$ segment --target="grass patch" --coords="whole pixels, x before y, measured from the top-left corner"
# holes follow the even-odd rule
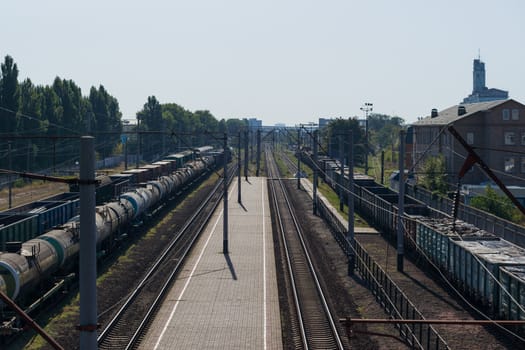
[[[157,231],[157,228],[155,227],[151,228],[153,229],[148,230],[148,231],[144,237],[145,239],[149,239],[156,235]],[[163,224],[161,223],[163,222],[159,223],[159,224]]]
[[[79,302],[79,293],[76,293],[76,295],[67,301],[67,302],[57,314],[50,316],[44,329],[51,337],[53,337],[61,332],[57,331],[65,324],[74,322],[78,322],[78,317],[80,309]],[[28,350],[38,350],[44,348],[48,345],[47,341],[43,339],[40,335],[34,334],[23,349]]]

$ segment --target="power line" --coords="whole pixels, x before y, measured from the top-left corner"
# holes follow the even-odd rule
[[[409,231],[404,223],[403,224],[405,234],[412,242],[423,256],[438,272],[447,285],[449,285],[461,299],[475,311],[486,319],[491,321],[493,320],[468,301],[459,290],[456,289],[453,285],[433,262],[417,243],[413,239],[410,235],[406,235]],[[501,289],[518,307],[521,311],[525,313],[525,308],[517,302],[517,301],[504,286],[503,286],[480,260],[478,256],[474,256],[482,268],[485,269],[490,276]],[[354,196],[376,208],[384,211],[390,214],[394,215],[395,213],[379,206],[365,199],[360,196],[356,195],[355,191],[350,190]],[[510,334],[514,336],[521,341],[525,342],[525,338],[520,337],[519,335],[494,322],[495,325]],[[316,164],[315,166],[320,172],[326,175]],[[414,220],[405,215],[404,218],[407,220]],[[462,236],[457,233],[454,234],[462,240]],[[342,188],[346,193],[350,192],[346,188]],[[336,181],[336,186],[341,186],[337,183]]]

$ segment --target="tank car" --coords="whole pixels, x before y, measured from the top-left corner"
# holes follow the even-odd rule
[[[53,246],[49,242],[37,238],[23,243],[20,254],[10,253],[5,253],[0,256],[0,274],[5,282],[7,295],[14,300],[20,294],[25,294],[38,284],[43,278],[47,278],[58,266],[58,256]]]
[[[29,292],[41,281],[60,269],[67,269],[76,263],[80,247],[80,233],[79,216],[73,218],[68,222],[22,244],[19,253],[0,252],[0,290],[4,291],[8,296],[14,299]],[[145,182],[143,186],[124,193],[116,200],[96,207],[95,219],[97,238],[97,246],[99,250],[103,249],[102,245],[113,240],[108,239],[122,228],[138,218],[153,207],[161,204],[167,198],[177,193],[181,188],[203,172],[208,170],[208,167],[214,163],[214,157],[206,157],[201,160],[194,161],[169,176],[163,176],[156,180]]]
[[[79,247],[80,233],[78,222],[74,221],[70,221],[59,228],[56,228],[39,237],[50,243],[54,248],[57,253],[58,259],[58,267],[61,268],[65,267],[67,262],[71,261],[72,258],[78,254],[80,246]]]

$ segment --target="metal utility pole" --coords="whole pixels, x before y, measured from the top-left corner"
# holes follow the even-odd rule
[[[166,153],[166,142],[165,138],[166,134],[164,131],[162,134],[162,157],[164,157]],[[162,127],[163,127],[163,131],[166,130],[166,122],[163,118]]]
[[[28,140],[27,156],[26,161],[26,171],[30,172],[31,171],[30,160],[31,156],[32,144],[31,140]]]
[[[252,132],[250,134],[250,159],[253,160],[254,158],[254,154],[253,156],[254,150],[254,146],[253,146],[255,142],[254,143],[255,134],[256,133]]]
[[[140,124],[140,117],[139,119],[137,115],[137,121],[136,134],[136,138],[137,146],[136,144],[137,149],[136,162],[136,168],[139,168],[140,149],[140,143],[141,145],[140,138],[139,128]]]
[[[56,174],[56,138],[53,138],[53,174]]]
[[[245,181],[248,181],[248,175],[249,155],[249,135],[248,130],[245,130],[244,134],[245,140],[244,138],[245,144],[245,148],[244,171]]]
[[[355,243],[354,216],[354,205],[353,192],[354,188],[353,183],[354,183],[353,174],[353,133],[351,129],[348,133],[349,150],[348,153],[348,165],[349,169],[348,178],[348,229],[347,238],[349,246],[348,259],[348,275],[351,276],[354,274],[355,264],[355,255],[354,251]]]
[[[8,176],[8,181],[9,197],[9,201],[8,208],[12,208],[12,182],[11,173],[9,173]],[[10,141],[8,141],[8,156],[9,170],[12,171],[12,142]]]
[[[313,170],[313,214],[317,216],[317,203],[318,199],[317,196],[318,174],[317,168],[318,164],[318,130],[313,131],[313,137],[314,141],[313,146],[314,165]]]
[[[125,170],[128,170],[128,147],[127,138],[126,141],[124,145],[124,154],[125,154],[124,158],[125,166]]]
[[[341,175],[338,182],[339,203],[340,211],[343,212],[344,210],[343,190],[344,184],[344,153],[343,136],[341,133],[339,136],[338,134],[339,144],[339,151],[340,167]]]
[[[405,147],[405,131],[400,129],[399,136],[400,134],[399,157],[399,188],[398,207],[397,230],[397,270],[403,273],[404,242],[404,231],[402,219],[404,214],[404,198],[405,192],[404,169]]]
[[[383,149],[381,152],[381,184],[384,185],[384,159],[385,153]]]
[[[242,203],[241,198],[241,131],[239,131],[238,134],[238,203]]]
[[[80,189],[80,223],[81,221],[80,232],[81,239],[80,246],[79,268],[80,276],[80,324],[78,328],[80,332],[80,350],[89,350],[97,348],[97,308],[96,279],[97,275],[96,246],[95,205],[95,162],[94,139],[92,136],[85,136],[81,138],[80,173],[79,185]]]
[[[261,131],[259,128],[257,131],[257,161],[256,172],[256,176],[259,177],[260,167],[261,149]]]
[[[367,101],[360,109],[365,112],[365,175],[368,175],[368,160],[369,146],[368,117],[368,113],[372,111],[373,109],[373,103],[368,103]]]
[[[227,168],[229,153],[227,142],[227,133],[224,133],[224,142],[223,146],[224,150],[223,178],[223,207],[224,205],[223,214],[223,254],[228,254],[228,195],[227,172]]]
[[[297,159],[298,161],[296,177],[297,177],[297,189],[300,189],[300,176],[301,170],[300,166],[301,164],[300,160],[301,152],[300,145],[301,147],[300,134],[300,128],[298,128],[297,133]]]

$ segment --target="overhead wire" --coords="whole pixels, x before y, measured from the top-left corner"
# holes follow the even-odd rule
[[[16,117],[17,116],[23,117],[31,120],[35,120],[40,122],[43,120],[26,114],[15,111],[12,110],[2,106],[0,106],[0,110],[2,110],[11,113]],[[48,121],[48,125],[67,131],[76,135],[80,135],[80,131],[72,129],[53,123]]]
[[[487,320],[492,321],[499,328],[525,342],[525,339],[517,334],[497,323],[497,320],[494,320],[487,315],[471,303],[468,300],[452,283],[443,273],[439,267],[435,265],[432,259],[430,258],[410,235],[404,235],[410,239],[419,252],[419,254],[422,254],[427,262],[437,271],[442,279],[460,298],[464,302],[473,310],[477,312],[481,316]],[[477,255],[471,254],[478,263],[488,274],[503,291],[517,306],[525,314],[525,307],[521,305],[499,281],[485,265],[481,261]],[[405,224],[404,220],[402,223],[405,233],[409,231]],[[460,241],[464,241],[461,235],[457,233],[453,237],[459,237]]]
[[[453,287],[452,282],[447,279],[446,277],[427,255],[422,250],[413,239],[410,235],[405,234],[405,236],[409,238],[423,255],[428,262],[439,271],[440,275],[444,280],[460,297],[470,307],[488,320],[493,320],[480,310],[473,305],[462,295],[460,291]],[[507,296],[517,304],[521,311],[525,313],[525,309],[510,293],[488,269],[479,259],[477,256],[473,255],[479,264],[500,287]],[[344,192],[349,193],[351,192],[355,197],[380,210],[392,215],[396,214],[395,212],[381,207],[375,203],[371,202],[360,196],[353,190],[349,190],[345,187],[341,185],[336,181],[334,181],[335,185],[342,188]],[[500,325],[495,322],[497,326],[503,329],[510,334],[525,342],[525,338],[523,338],[517,334]],[[317,165],[315,165],[320,172],[326,176],[326,173]],[[409,231],[403,222],[403,226],[405,233]],[[404,214],[404,219],[412,219]],[[456,235],[462,239],[460,235],[457,232]],[[311,160],[311,156],[307,155]],[[315,162],[311,163],[315,164]]]
[[[522,177],[496,169],[489,167],[490,170],[495,173],[498,174],[518,180],[523,181],[525,181],[525,177]],[[445,147],[450,151],[450,152],[459,157],[463,159],[467,158],[468,157],[452,149],[448,146]],[[476,164],[474,164],[478,167],[480,166]]]
[[[480,260],[476,255],[473,255],[483,269],[485,269],[488,274],[506,295],[519,307],[521,311],[525,313],[525,308],[521,305],[518,302],[510,293],[488,269]],[[438,269],[442,277],[461,297],[468,305],[489,320],[491,319],[479,310],[469,303],[459,291],[453,288],[451,283],[442,273],[437,267],[415,242],[413,242],[423,254],[428,262]],[[432,146],[439,138],[445,130],[444,126],[434,138],[411,168],[413,170]],[[334,181],[335,186],[341,188],[345,193],[351,192],[355,197],[356,195],[355,191],[351,190],[350,191],[345,187],[341,185],[336,181]],[[523,341],[525,341],[525,339],[511,331],[500,325],[497,325]],[[322,173],[324,173],[316,163],[310,158],[311,164],[315,164],[315,167]],[[375,203],[371,203],[368,201],[369,204],[383,210],[389,211],[376,205]],[[525,180],[522,178],[517,176],[513,176],[510,174],[510,176],[518,179]],[[509,174],[495,170],[495,172],[509,175]],[[456,154],[465,158],[464,156],[452,150]],[[362,197],[356,196],[363,200],[365,200]],[[405,231],[408,231],[406,227],[404,227]],[[412,237],[408,236],[413,241]],[[460,239],[462,240],[462,238],[459,234]],[[393,214],[395,213],[391,212],[389,213]]]

